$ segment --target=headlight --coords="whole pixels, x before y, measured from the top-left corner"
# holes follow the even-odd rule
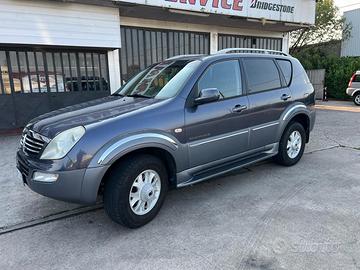
[[[54,159],[60,159],[64,157],[75,145],[81,138],[84,134],[85,132],[85,128],[81,126],[80,126],[62,132],[55,137],[47,146],[44,151],[41,157],[41,159],[53,160]]]

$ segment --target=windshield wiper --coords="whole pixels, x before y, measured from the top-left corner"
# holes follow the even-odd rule
[[[113,93],[112,96],[117,96],[124,97],[124,95],[119,93]]]
[[[136,93],[137,94],[130,94],[125,96],[128,97],[135,97],[144,98],[148,98],[149,99],[153,97],[149,96],[148,96]]]

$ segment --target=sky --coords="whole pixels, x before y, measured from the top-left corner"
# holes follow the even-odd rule
[[[341,13],[343,13],[345,11],[351,10],[355,9],[360,8],[360,0],[334,0],[335,4],[339,7]]]

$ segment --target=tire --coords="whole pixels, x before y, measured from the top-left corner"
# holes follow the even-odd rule
[[[137,228],[143,226],[152,220],[158,213],[164,201],[168,188],[168,175],[165,167],[161,160],[151,155],[144,154],[131,157],[119,163],[117,167],[112,170],[105,184],[104,195],[104,207],[107,214],[113,221],[129,228]],[[135,203],[131,206],[130,201]],[[159,181],[160,183],[160,191],[159,188]]]
[[[280,164],[286,166],[292,166],[299,162],[299,161],[303,155],[305,147],[306,141],[306,133],[304,127],[300,123],[296,122],[291,122],[285,130],[280,141],[279,146],[279,151],[276,157],[275,156],[275,161]],[[301,137],[301,145],[294,143],[292,147],[288,148],[288,144],[289,140],[291,140],[290,136],[295,134],[293,138]]]
[[[360,106],[360,92],[359,92],[355,94],[353,98],[353,101],[355,105]]]

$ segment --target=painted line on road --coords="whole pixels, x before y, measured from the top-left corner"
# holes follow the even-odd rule
[[[12,232],[21,230],[37,226],[39,225],[48,223],[54,221],[60,220],[71,217],[76,216],[87,213],[97,211],[101,209],[103,209],[103,204],[98,204],[94,206],[87,206],[61,212],[36,219],[29,221],[24,222],[6,226],[2,227],[0,227],[0,235],[7,234]]]
[[[352,112],[360,112],[360,108],[356,107],[341,106],[329,105],[315,105],[315,108],[321,110],[330,110],[335,111]]]

